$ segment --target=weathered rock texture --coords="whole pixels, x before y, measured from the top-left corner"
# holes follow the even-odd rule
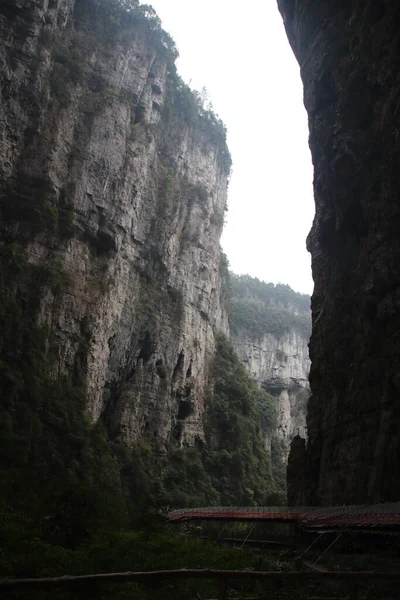
[[[310,350],[312,364],[310,378],[312,392],[307,419],[309,437],[305,462],[305,501],[314,504],[359,503],[400,500],[400,250],[399,169],[400,149],[398,115],[400,82],[400,4],[395,0],[328,2],[317,0],[278,0],[290,42],[300,65],[304,88],[304,100],[309,119],[310,145],[314,166],[314,183],[316,214],[307,244],[311,253],[315,290],[312,301],[313,327]]]
[[[64,282],[61,290],[45,289],[41,297],[40,318],[52,331],[54,375],[78,371],[87,386],[88,411],[95,422],[103,415],[111,434],[133,442],[140,435],[165,443],[172,434],[182,444],[203,437],[202,412],[210,358],[214,350],[214,330],[227,331],[227,319],[220,302],[219,246],[229,169],[225,148],[204,116],[189,117],[184,103],[187,93],[171,75],[168,53],[145,26],[122,26],[120,35],[108,34],[96,12],[86,19],[83,0],[8,0],[0,6],[0,83],[1,87],[0,124],[1,245],[25,241],[30,262],[56,265]]]
[[[250,375],[263,389],[276,398],[277,418],[277,428],[274,434],[278,440],[283,442],[284,457],[287,457],[291,441],[296,434],[306,437],[306,409],[309,392],[308,376],[310,363],[308,353],[308,339],[302,334],[293,330],[279,337],[266,333],[255,339],[245,331],[241,330],[231,338],[240,359],[246,367]]]
[[[277,421],[276,431],[266,441],[267,448],[273,439],[278,442],[283,452],[283,456],[287,458],[291,441],[297,433],[306,438],[306,407],[309,394],[309,386],[308,377],[310,365],[308,343],[311,330],[310,300],[309,296],[294,292],[288,285],[266,283],[247,275],[241,276],[231,274],[232,295],[229,318],[232,340],[239,357],[250,375],[261,387],[276,399]]]

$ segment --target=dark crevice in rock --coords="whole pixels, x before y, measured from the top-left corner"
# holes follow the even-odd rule
[[[84,318],[80,324],[80,338],[74,360],[73,377],[74,382],[79,385],[85,380],[87,369],[87,359],[90,346],[91,333],[90,332],[90,327],[88,319]]]
[[[132,380],[135,376],[136,372],[136,366],[137,365],[133,364],[126,377],[126,381]]]
[[[181,439],[183,431],[183,427],[184,427],[183,423],[181,420],[177,422],[172,431],[172,435],[173,439],[179,442]]]
[[[188,368],[186,372],[186,378],[190,378],[192,375],[192,360],[191,360]]]
[[[88,233],[88,240],[91,247],[95,252],[97,256],[101,256],[107,254],[111,251],[117,251],[116,241],[113,233],[109,231],[103,230],[99,230],[95,236],[90,236]]]
[[[162,359],[158,359],[155,364],[156,371],[158,375],[161,379],[165,379],[167,376],[167,372],[166,368]]]
[[[368,20],[372,26],[377,23],[384,17],[386,13],[386,8],[384,0],[376,0],[375,2],[371,3],[367,10],[368,10]]]
[[[191,415],[192,415],[194,411],[194,407],[192,402],[185,400],[180,400],[178,410],[177,417],[179,420],[183,420],[187,418]]]
[[[162,94],[162,91],[159,85],[155,84],[152,84],[152,91],[153,93],[158,95]]]
[[[175,380],[178,376],[178,375],[182,373],[183,368],[184,364],[184,353],[185,352],[181,351],[178,357],[178,359],[173,371],[172,379]]]
[[[7,19],[12,20],[18,17],[23,15],[24,8],[16,4],[15,0],[5,0],[0,8],[0,14],[4,15]]]
[[[135,113],[134,123],[135,125],[140,123],[143,121],[145,114],[145,110],[146,110],[145,106],[139,104],[139,105],[136,106]]]
[[[145,364],[149,361],[151,357],[154,352],[153,344],[150,335],[149,331],[146,331],[143,341],[141,343],[141,349],[138,356],[137,361],[138,363],[141,359]]]

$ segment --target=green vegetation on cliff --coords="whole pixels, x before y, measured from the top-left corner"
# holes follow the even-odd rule
[[[22,171],[0,195],[0,445],[0,575],[5,577],[44,576],[135,568],[178,566],[176,556],[182,541],[152,538],[151,525],[168,506],[204,504],[261,504],[278,491],[269,459],[263,447],[263,431],[273,426],[274,414],[270,397],[253,386],[226,339],[219,337],[205,416],[205,440],[193,448],[179,448],[172,440],[167,450],[139,442],[133,449],[111,439],[104,423],[93,424],[86,413],[85,378],[91,334],[83,317],[75,336],[69,373],[57,372],[60,329],[47,321],[42,299],[51,297],[55,316],[60,296],[68,291],[71,276],[58,261],[57,248],[76,235],[73,208],[65,192],[58,199],[51,180],[34,179]],[[91,36],[102,36],[104,53],[110,45],[129,41],[133,25],[166,55],[170,80],[165,111],[169,118],[189,121],[219,143],[220,157],[230,167],[223,125],[210,109],[203,106],[200,96],[190,91],[179,79],[174,69],[176,49],[151,8],[120,0],[76,0],[73,25],[87,34],[55,41],[44,23],[41,42],[53,50],[50,57],[49,95],[57,110],[65,110],[75,87],[100,97],[84,110],[97,110],[116,92],[108,88],[95,92],[89,88],[89,65],[85,65],[83,47],[71,44],[84,38],[90,47]],[[182,304],[179,290],[169,289],[171,313],[178,321]],[[160,551],[158,563],[153,559],[154,547],[163,548],[164,542],[172,562]],[[28,251],[35,239],[40,239],[43,255]],[[204,194],[201,188],[195,188],[193,201],[201,202]],[[204,557],[192,560],[193,566],[207,566]],[[169,186],[167,172],[163,180],[167,203]],[[150,301],[142,310],[156,311]],[[181,566],[190,566],[190,557],[186,557]],[[160,266],[157,255],[153,261],[155,270]],[[150,542],[144,552],[143,541]]]
[[[197,448],[171,449],[162,477],[166,503],[176,506],[221,505],[264,505],[270,502],[271,497],[284,499],[284,489],[281,481],[278,486],[273,477],[270,458],[265,448],[265,434],[273,430],[276,417],[274,400],[270,395],[258,388],[248,375],[227,338],[221,334],[217,338],[216,353],[212,369],[212,386],[206,400],[205,423],[205,441],[199,444]]]
[[[112,443],[101,425],[91,425],[84,413],[84,398],[78,372],[72,379],[53,380],[47,374],[50,366],[44,333],[18,306],[8,306],[13,316],[7,325],[2,321],[1,367],[2,389],[7,391],[7,402],[2,405],[0,515],[2,546],[0,558],[0,574],[7,577],[60,575],[68,572],[74,574],[132,568],[131,560],[137,569],[177,566],[175,554],[153,561],[151,551],[162,548],[166,538],[162,530],[151,532],[166,507],[214,504],[253,505],[267,503],[283,496],[280,480],[275,482],[269,458],[264,449],[264,434],[274,426],[275,416],[273,399],[255,386],[240,363],[227,339],[222,335],[218,337],[212,376],[213,385],[208,396],[205,417],[206,441],[195,448],[178,448],[171,444],[167,453],[161,456],[156,448],[142,442],[131,448]],[[208,566],[200,546],[186,541],[187,555],[181,566]],[[169,534],[168,550],[176,553],[183,541]],[[215,552],[231,569],[235,564],[229,552]],[[24,346],[26,353],[26,363],[19,360]]]
[[[241,276],[230,274],[231,297],[230,310],[230,322],[231,330],[235,333],[241,330],[256,338],[268,333],[279,337],[293,330],[309,338],[311,331],[310,296],[294,292],[288,285],[280,284],[266,283],[248,275]]]
[[[2,222],[2,244],[0,249],[0,434],[0,524],[3,551],[0,556],[1,574],[5,576],[32,576],[61,574],[70,568],[75,573],[108,569],[100,560],[90,558],[101,540],[104,545],[112,532],[144,527],[165,507],[207,504],[255,505],[283,499],[284,482],[276,476],[280,457],[271,461],[264,448],[264,435],[273,428],[275,417],[272,397],[255,387],[226,338],[218,336],[205,415],[205,440],[193,448],[179,448],[171,442],[166,454],[160,455],[159,450],[143,442],[132,448],[111,441],[102,422],[92,425],[85,411],[85,373],[89,339],[83,321],[75,362],[68,376],[57,376],[54,369],[57,341],[50,327],[39,323],[38,317],[41,298],[46,290],[51,290],[55,299],[69,287],[69,276],[53,258],[35,265],[29,261],[25,246],[36,233],[27,228],[19,243],[11,239],[8,227],[18,215],[13,213],[12,218]],[[119,556],[119,544],[134,542],[122,532],[116,543],[115,557]],[[49,232],[47,220],[40,223],[42,233]]]
[[[165,120],[175,119],[180,120],[204,133],[218,150],[218,159],[228,172],[231,167],[231,159],[226,140],[226,128],[223,122],[213,110],[210,104],[205,102],[202,94],[190,88],[177,73],[175,62],[178,56],[178,51],[173,39],[162,27],[161,21],[152,7],[146,4],[139,4],[139,0],[76,0],[74,16],[77,29],[87,29],[104,40],[106,50],[116,44],[130,44],[138,34],[145,35],[158,54],[163,57],[167,65],[167,79],[166,94],[162,111]],[[68,101],[69,91],[68,82],[84,85],[88,83],[86,79],[86,68],[76,44],[70,48],[57,45],[58,51],[54,55],[54,65],[51,82],[54,94],[63,105]],[[124,94],[108,87],[100,91],[101,98],[93,98],[93,93],[89,94],[88,101],[91,107],[105,105],[110,96]],[[136,107],[136,114],[138,117],[143,108],[139,103]],[[125,90],[127,98],[131,95],[129,90]]]

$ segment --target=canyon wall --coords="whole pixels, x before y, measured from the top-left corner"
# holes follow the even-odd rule
[[[230,324],[232,340],[237,353],[252,379],[275,399],[277,418],[276,429],[266,441],[266,446],[271,447],[272,440],[279,443],[284,459],[288,456],[290,444],[296,434],[306,438],[306,410],[309,393],[308,377],[310,366],[308,343],[311,329],[309,303],[310,299],[305,295],[298,294],[285,285],[268,284],[247,276],[237,276],[232,274],[232,308],[230,312]]]
[[[314,167],[315,218],[308,240],[315,286],[312,302],[313,328],[310,347],[312,365],[310,374],[311,394],[307,413],[308,440],[304,460],[299,455],[301,443],[297,443],[297,465],[304,464],[305,473],[296,476],[292,468],[289,484],[289,498],[301,498],[301,502],[319,505],[395,501],[400,499],[400,249],[398,234],[400,230],[399,191],[399,161],[398,94],[400,87],[400,57],[399,44],[400,4],[394,0],[323,2],[319,0],[278,0],[289,40],[300,66],[304,89],[304,101],[308,114],[310,136],[309,141]]]
[[[241,306],[250,329],[237,319],[234,341],[248,372],[241,365],[228,339],[229,290],[227,264],[219,245],[226,206],[227,184],[231,163],[223,124],[180,79],[175,70],[176,47],[151,8],[122,0],[16,0],[0,5],[0,126],[0,464],[22,477],[27,463],[39,499],[46,480],[52,481],[55,495],[66,486],[68,496],[80,480],[109,487],[122,496],[130,485],[133,502],[139,495],[160,503],[262,504],[285,501],[284,459],[291,437],[298,431],[304,435],[304,409],[307,394],[309,298],[301,298],[285,286],[261,285],[274,296],[265,304],[253,291]],[[249,374],[275,398],[257,388]],[[254,336],[260,317],[263,334]]]
[[[3,269],[21,255],[21,269],[12,268],[5,284],[21,300],[22,312],[35,308],[41,326],[48,331],[46,354],[53,379],[73,375],[84,386],[90,420],[104,420],[111,437],[133,442],[141,436],[164,446],[172,436],[178,444],[191,444],[204,436],[202,419],[209,364],[215,348],[214,332],[228,330],[227,318],[221,300],[220,251],[219,240],[222,229],[230,162],[223,125],[213,114],[202,109],[195,95],[177,77],[174,65],[176,49],[151,10],[123,13],[116,2],[99,3],[88,0],[12,0],[1,3],[0,12],[1,137],[0,142],[0,245]],[[35,285],[24,275],[34,269]],[[3,394],[12,397],[7,386]]]
[[[251,377],[256,381],[259,386],[276,399],[277,427],[273,435],[278,440],[283,442],[284,457],[288,455],[290,444],[296,434],[306,437],[306,408],[309,395],[308,375],[309,371],[308,339],[294,329],[280,338],[268,333],[264,334],[257,339],[253,338],[241,329],[232,339],[236,351]]]

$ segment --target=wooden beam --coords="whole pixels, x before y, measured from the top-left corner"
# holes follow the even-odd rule
[[[388,581],[400,581],[400,571],[387,573],[383,572],[317,572],[311,571],[275,572],[201,569],[181,569],[177,570],[168,570],[137,572],[110,573],[76,576],[67,576],[39,579],[41,578],[0,580],[0,593],[12,590],[61,587],[72,585],[86,584],[94,582],[101,583],[113,583],[136,582],[148,584],[170,578],[189,579],[195,578],[224,579],[228,581],[236,579],[283,581],[338,580],[349,581],[382,579]]]

